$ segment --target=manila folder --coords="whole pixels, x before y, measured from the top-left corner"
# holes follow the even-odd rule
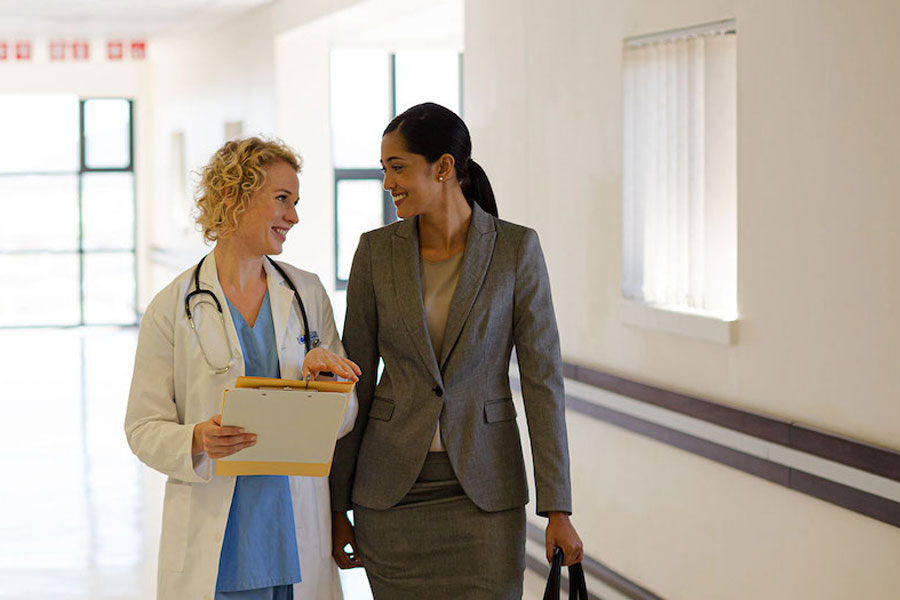
[[[349,398],[348,393],[318,391],[305,389],[238,388],[226,391],[223,403],[222,425],[243,427],[245,432],[257,434],[257,443],[230,456],[217,460],[216,475],[297,475],[323,477],[329,474],[338,432]]]

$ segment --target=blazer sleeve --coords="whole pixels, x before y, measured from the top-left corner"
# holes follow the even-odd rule
[[[548,274],[537,233],[527,228],[520,242],[517,258],[513,316],[513,334],[533,459],[537,513],[543,516],[552,511],[572,512],[562,364],[558,331],[552,301]]]
[[[337,442],[330,479],[332,511],[348,511],[351,507],[352,488],[358,453],[367,422],[376,382],[379,357],[377,340],[378,330],[378,315],[372,275],[370,246],[367,236],[363,235],[354,256],[347,288],[347,308],[345,318],[343,344],[349,358],[356,362],[362,372],[356,387],[359,408],[355,426],[351,432]]]
[[[212,478],[212,462],[205,453],[195,456],[191,452],[194,425],[181,423],[177,413],[174,384],[174,324],[164,306],[160,306],[162,298],[158,295],[148,308],[140,327],[133,375],[126,413],[125,432],[129,445],[136,456],[150,467],[170,477],[187,482],[209,482]]]

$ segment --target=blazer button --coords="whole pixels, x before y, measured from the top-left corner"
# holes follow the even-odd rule
[[[443,389],[439,386],[435,386],[433,389],[433,391],[437,397],[442,397],[443,393]]]

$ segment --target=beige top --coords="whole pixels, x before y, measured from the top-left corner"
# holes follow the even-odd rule
[[[446,259],[438,262],[431,262],[423,258],[421,262],[421,274],[425,314],[427,327],[433,350],[438,360],[441,354],[450,305],[456,288],[461,270],[463,252],[462,251]],[[440,420],[438,420],[430,451],[445,451],[444,445],[440,437]]]

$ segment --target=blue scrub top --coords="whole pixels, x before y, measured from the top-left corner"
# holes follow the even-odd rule
[[[264,476],[237,476],[221,552],[216,592],[230,592],[298,583],[301,577],[290,488],[287,476]],[[267,290],[253,328],[248,325],[238,310],[228,301],[228,305],[239,339],[244,359],[245,374],[249,376],[280,377],[276,340],[269,296]]]

